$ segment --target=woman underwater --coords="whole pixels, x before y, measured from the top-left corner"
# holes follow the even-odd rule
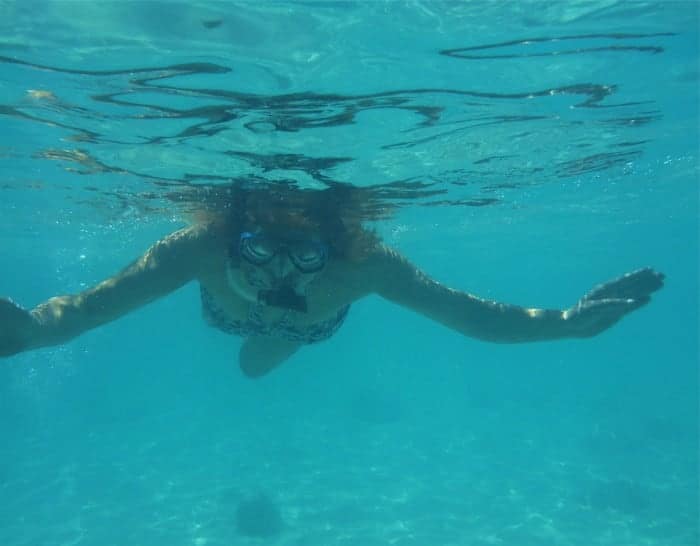
[[[86,331],[101,326],[174,291],[192,281],[199,281],[204,319],[212,326],[244,338],[239,355],[240,367],[249,378],[262,376],[286,360],[304,345],[326,340],[339,330],[353,302],[372,293],[421,314],[467,336],[498,343],[514,343],[595,336],[618,322],[622,317],[648,303],[653,292],[663,287],[663,275],[646,267],[595,287],[566,311],[526,308],[487,300],[442,285],[424,273],[362,226],[362,221],[373,214],[352,191],[334,187],[321,191],[304,191],[287,186],[274,189],[235,186],[209,203],[204,216],[194,223],[159,240],[120,273],[79,294],[53,297],[28,312],[8,299],[0,298],[0,356],[8,356],[25,351],[67,342]]]

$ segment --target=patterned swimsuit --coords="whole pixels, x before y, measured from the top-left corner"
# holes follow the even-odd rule
[[[262,303],[251,304],[247,320],[232,320],[204,287],[200,285],[200,290],[204,320],[211,326],[217,328],[226,333],[243,337],[264,336],[275,337],[306,344],[311,344],[330,338],[339,328],[343,323],[351,306],[347,305],[340,309],[334,317],[323,321],[305,326],[301,328],[294,326],[289,313],[287,313],[277,322],[269,324],[262,320]]]

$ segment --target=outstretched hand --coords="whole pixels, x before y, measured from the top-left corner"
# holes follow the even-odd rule
[[[10,356],[24,350],[28,347],[29,341],[35,325],[34,319],[30,313],[10,300],[5,298],[0,298],[0,357]]]
[[[578,337],[588,337],[596,335],[612,326],[627,314],[645,305],[650,301],[652,293],[663,287],[664,275],[649,268],[643,268],[596,286],[582,297],[574,306],[564,312],[564,317],[573,336]]]

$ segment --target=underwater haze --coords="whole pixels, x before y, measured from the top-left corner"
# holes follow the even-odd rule
[[[391,245],[442,283],[484,297],[526,306],[567,308],[595,284],[647,265],[666,274],[666,284],[650,304],[596,338],[502,346],[470,339],[374,296],[354,304],[342,329],[330,340],[305,348],[268,376],[251,381],[237,367],[240,340],[208,327],[201,318],[198,287],[194,284],[60,347],[33,351],[0,361],[0,543],[4,546],[487,546],[697,546],[698,533],[698,150],[699,9],[697,1],[486,1],[103,2],[19,1],[0,3],[0,294],[30,308],[54,295],[79,292],[122,269],[158,238],[186,224],[187,207],[172,200],[173,192],[226,185],[235,179],[320,190],[339,183],[377,190],[397,209],[394,216],[369,224]]]

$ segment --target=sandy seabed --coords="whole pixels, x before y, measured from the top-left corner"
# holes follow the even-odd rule
[[[7,461],[0,477],[0,543],[6,546],[175,545],[211,546],[250,545],[299,546],[372,545],[461,546],[469,545],[568,546],[697,546],[697,464],[693,436],[666,430],[655,439],[637,434],[624,437],[599,425],[589,431],[579,428],[563,442],[557,431],[526,427],[497,433],[500,413],[485,409],[472,414],[468,423],[435,426],[433,419],[395,415],[388,419],[304,420],[271,433],[258,423],[214,424],[206,414],[190,415],[173,429],[173,415],[100,427],[79,442],[61,445],[45,437],[3,449],[2,458]],[[256,523],[260,536],[246,536],[237,520],[237,510],[247,497],[261,494],[270,502]],[[265,528],[268,514],[277,514],[282,524]]]

